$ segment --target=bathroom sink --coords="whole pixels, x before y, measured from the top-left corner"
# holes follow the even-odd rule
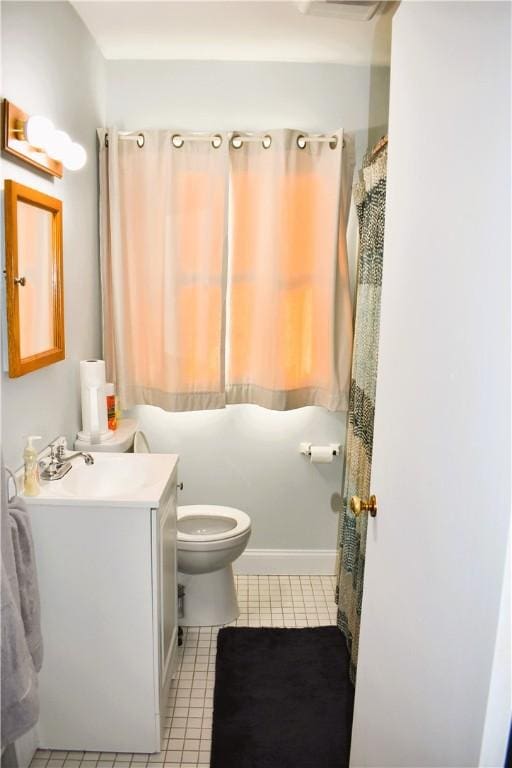
[[[135,473],[132,466],[121,459],[108,459],[89,466],[74,464],[72,468],[61,481],[62,490],[78,497],[101,498],[107,498],[121,495],[126,496],[155,482],[155,475],[150,466],[140,467]]]
[[[79,457],[73,459],[71,468],[62,479],[50,481],[41,481],[40,495],[26,498],[29,503],[35,505],[55,504],[68,506],[99,505],[105,508],[113,506],[126,506],[127,502],[132,506],[146,507],[158,504],[176,466],[179,456],[172,454],[151,454],[105,453],[93,452],[94,464],[88,465]]]

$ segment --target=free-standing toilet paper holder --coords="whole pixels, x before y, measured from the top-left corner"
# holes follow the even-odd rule
[[[309,442],[301,442],[299,445],[299,452],[306,456],[311,456],[311,451],[313,444]],[[331,448],[333,456],[338,456],[340,452],[340,443],[330,443],[326,447]]]

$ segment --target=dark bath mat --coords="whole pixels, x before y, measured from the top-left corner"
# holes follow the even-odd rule
[[[300,629],[227,627],[220,630],[218,636],[214,701],[211,768],[345,768],[349,762],[354,690],[349,678],[349,659],[344,637],[336,626]]]

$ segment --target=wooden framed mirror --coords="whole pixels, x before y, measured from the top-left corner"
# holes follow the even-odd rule
[[[9,370],[9,377],[17,377],[63,359],[65,355],[63,297],[62,212],[62,201],[10,180],[5,180],[6,294]]]

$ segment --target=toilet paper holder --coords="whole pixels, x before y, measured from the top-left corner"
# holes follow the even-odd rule
[[[299,452],[306,456],[311,456],[311,449],[313,444],[309,442],[301,442],[299,445]],[[340,453],[340,443],[328,443],[327,447],[331,448],[333,456],[338,456]]]

